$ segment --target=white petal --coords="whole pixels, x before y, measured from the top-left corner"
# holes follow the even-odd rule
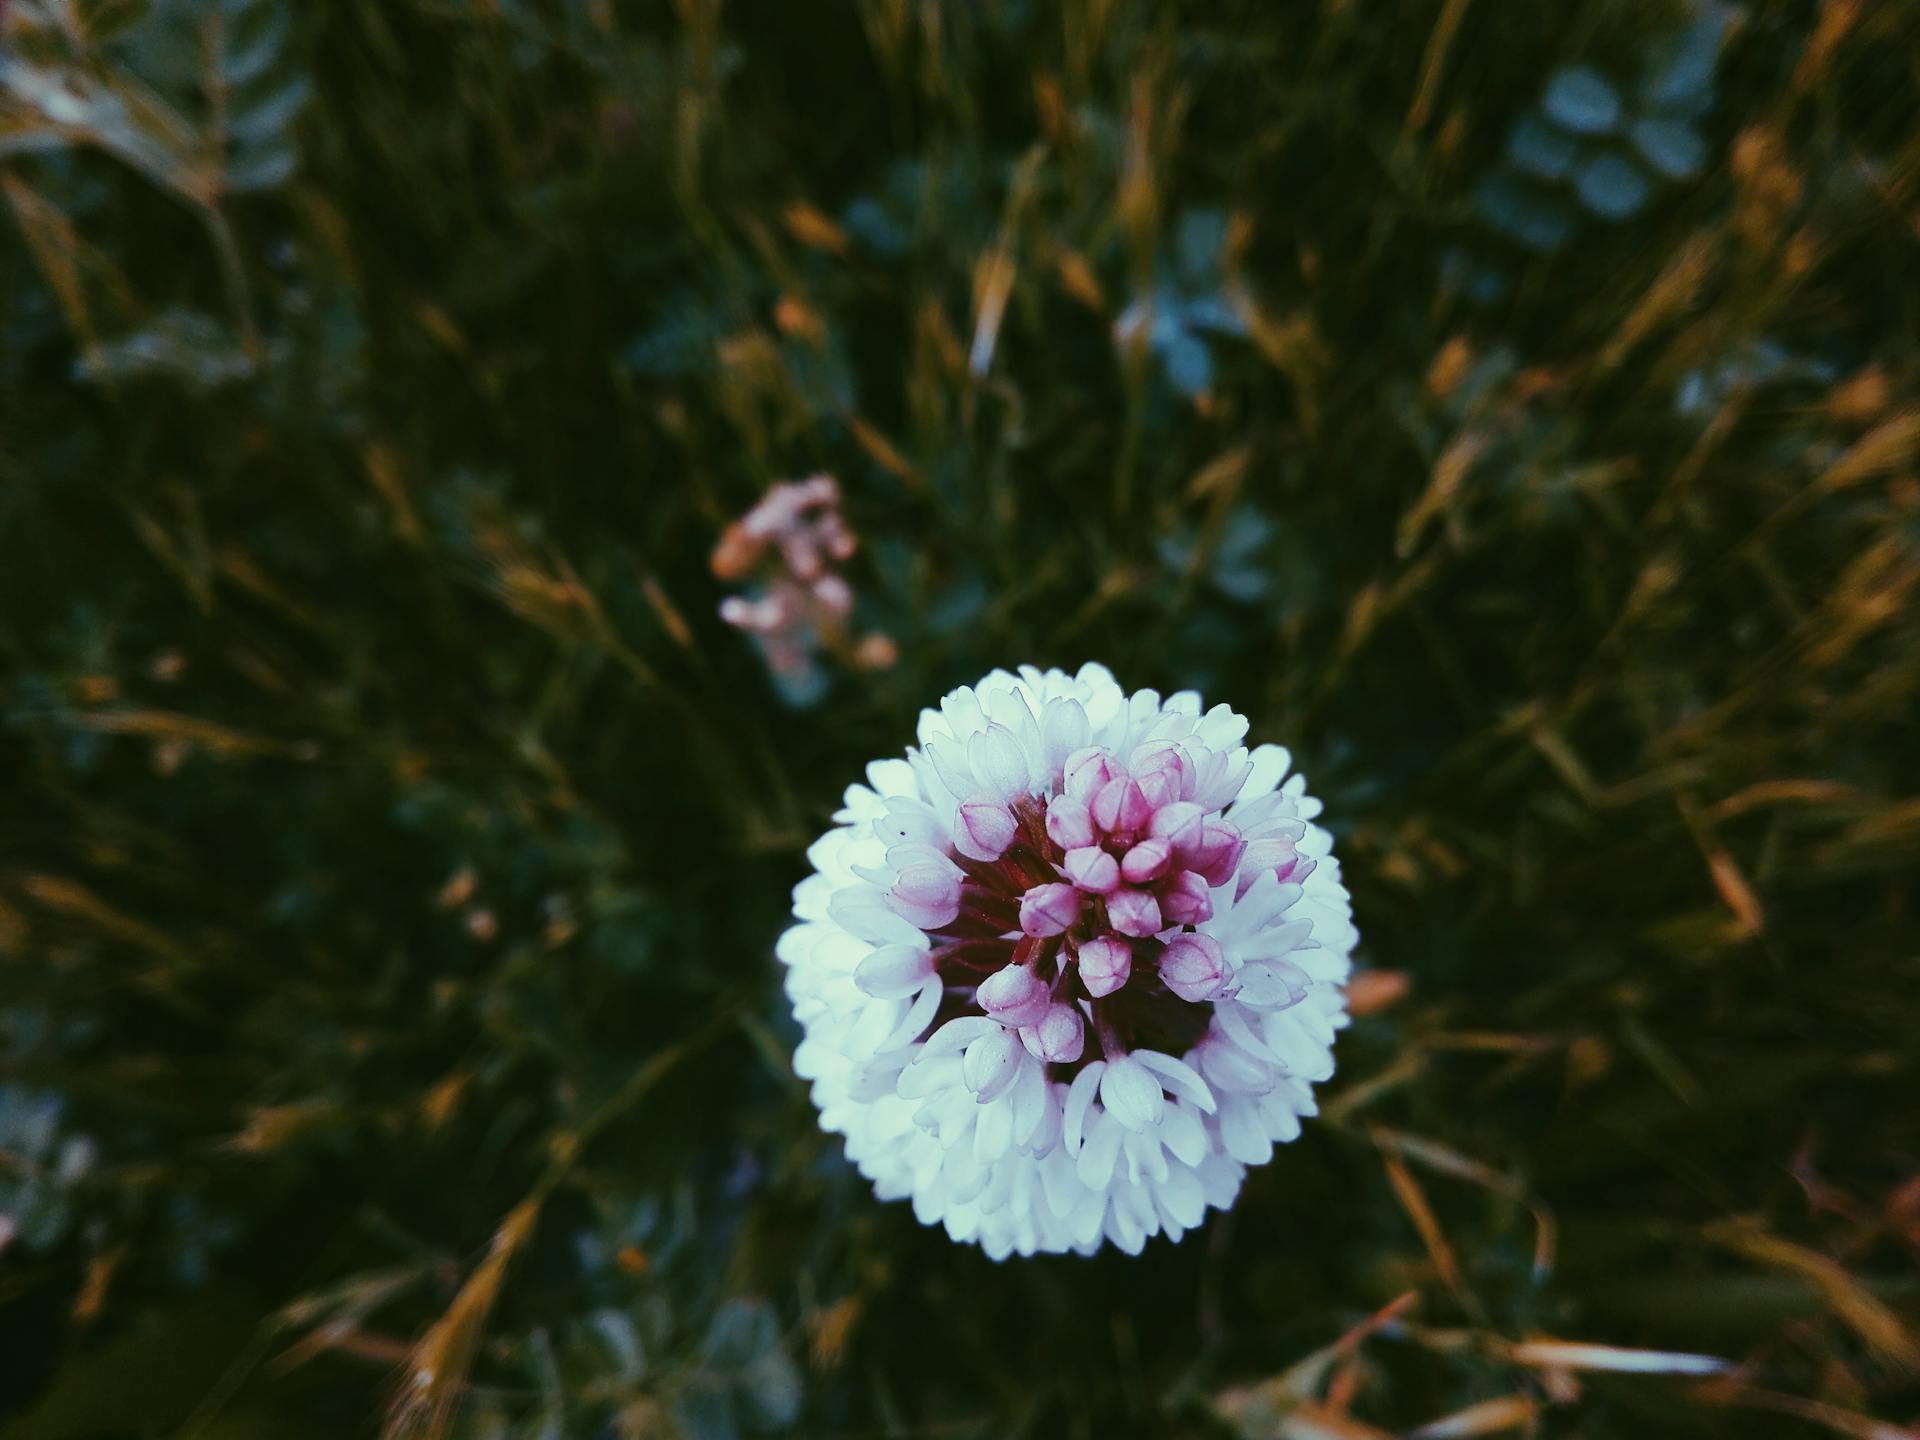
[[[1188,1165],[1196,1165],[1206,1152],[1208,1143],[1205,1126],[1196,1114],[1182,1103],[1175,1103],[1167,1108],[1159,1130],[1161,1140],[1177,1159]]]
[[[1255,1030],[1247,1018],[1248,1014],[1236,1001],[1223,1001],[1215,1005],[1214,1019],[1224,1036],[1260,1061],[1275,1064],[1285,1064],[1282,1059]]]
[[[867,885],[857,885],[837,891],[829,905],[830,918],[848,932],[875,945],[927,943],[925,933],[888,908],[882,891]]]
[[[1250,753],[1252,769],[1240,792],[1243,803],[1271,792],[1281,783],[1291,765],[1291,754],[1286,747],[1270,744],[1264,744],[1254,748]]]
[[[902,759],[883,759],[872,762],[867,768],[867,779],[872,788],[883,796],[911,796],[916,794],[918,789],[911,766]]]
[[[1093,1061],[1087,1065],[1073,1078],[1064,1104],[1063,1125],[1065,1145],[1069,1153],[1077,1155],[1081,1150],[1086,1116],[1106,1067],[1106,1061]]]
[[[960,1086],[963,1082],[960,1058],[956,1055],[929,1056],[923,1051],[920,1057],[901,1071],[896,1089],[898,1095],[907,1099],[919,1099]]]
[[[1023,750],[1011,730],[995,722],[973,737],[968,746],[968,760],[974,777],[981,789],[999,799],[1006,800],[1027,792],[1029,769]]]
[[[973,1152],[975,1160],[982,1165],[992,1165],[1005,1153],[1011,1142],[1012,1109],[1008,1099],[1003,1095],[1000,1099],[980,1106],[974,1134]]]
[[[1259,1061],[1237,1047],[1216,1038],[1205,1043],[1194,1052],[1199,1061],[1200,1071],[1215,1091],[1256,1095],[1266,1093],[1272,1089],[1278,1077],[1274,1068]]]
[[[1095,1116],[1076,1162],[1076,1171],[1082,1183],[1092,1190],[1101,1192],[1110,1184],[1125,1132],[1109,1113],[1099,1112]]]
[[[1057,1149],[1062,1149],[1063,1121],[1062,1099],[1066,1086],[1049,1082],[1045,1085],[1041,1117],[1032,1134],[1021,1143],[1026,1153],[1037,1158],[1045,1157]]]
[[[882,1045],[882,1053],[903,1047],[919,1039],[936,1014],[944,992],[944,987],[937,978],[928,981],[919,993],[901,1023]]]
[[[1217,1105],[1211,1089],[1199,1073],[1185,1062],[1162,1052],[1142,1049],[1132,1052],[1132,1057],[1157,1074],[1168,1091],[1189,1101],[1205,1112],[1212,1113]]]
[[[1047,1204],[1054,1215],[1064,1220],[1071,1216],[1084,1197],[1085,1192],[1079,1181],[1073,1158],[1063,1145],[1056,1148],[1038,1163],[1043,1192]]]
[[[917,800],[897,799],[890,803],[886,811],[872,820],[872,831],[876,837],[889,845],[914,844],[934,848],[940,853],[948,838],[944,824],[931,808]]]
[[[904,1017],[910,1007],[904,998],[868,1000],[855,1023],[847,1033],[844,1042],[845,1051],[849,1056],[863,1061],[881,1053],[888,1038]]]
[[[1129,1255],[1138,1255],[1144,1248],[1147,1232],[1137,1219],[1117,1206],[1110,1207],[1106,1224],[1106,1233],[1116,1246]]]
[[[1090,733],[1090,726],[1085,709],[1076,699],[1061,699],[1052,702],[1047,708],[1042,724],[1044,754],[1049,779],[1060,774],[1066,757],[1087,744]]]
[[[1124,1147],[1129,1163],[1129,1176],[1136,1181],[1145,1178],[1156,1183],[1166,1178],[1170,1170],[1158,1132],[1140,1132],[1127,1136]]]
[[[875,949],[860,962],[855,974],[855,983],[867,995],[882,999],[901,998],[917,993],[935,973],[933,961],[926,950],[908,945],[892,945]]]
[[[930,1055],[962,1050],[984,1036],[1005,1029],[998,1022],[984,1015],[958,1017],[948,1021],[930,1036],[926,1045],[926,1053]]]
[[[1164,1096],[1160,1081],[1138,1060],[1129,1055],[1109,1063],[1101,1082],[1099,1098],[1117,1122],[1130,1130],[1139,1131],[1159,1122],[1164,1109]]]
[[[1265,1164],[1272,1157],[1272,1144],[1255,1106],[1250,1100],[1240,1096],[1229,1096],[1221,1109],[1219,1121],[1223,1143],[1228,1153],[1244,1164],[1255,1165]]]
[[[1014,1143],[1025,1145],[1043,1120],[1047,1099],[1047,1084],[1043,1065],[1036,1061],[1023,1066],[1009,1097],[1011,1112],[1011,1137]]]
[[[963,1064],[963,1076],[969,1088],[975,1092],[983,1105],[999,1097],[1018,1077],[1024,1052],[1015,1033],[994,1023],[993,1033],[975,1039],[966,1049]]]
[[[1199,1178],[1192,1169],[1177,1166],[1157,1189],[1156,1197],[1169,1214],[1185,1227],[1192,1228],[1200,1224],[1205,1215],[1205,1198]]]
[[[943,785],[956,797],[967,795],[979,787],[967,762],[967,751],[963,742],[945,736],[934,736],[925,743],[925,754]]]

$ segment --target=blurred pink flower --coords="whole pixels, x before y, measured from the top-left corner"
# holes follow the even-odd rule
[[[897,661],[897,648],[889,637],[876,631],[855,639],[848,628],[855,602],[852,588],[835,567],[853,557],[858,541],[839,512],[840,492],[832,477],[819,475],[806,480],[776,484],[752,509],[725,529],[709,561],[716,579],[731,582],[755,581],[749,595],[728,596],[719,607],[720,618],[754,637],[771,672],[786,694],[799,704],[814,697],[824,684],[817,657],[823,648],[854,669],[888,669]]]

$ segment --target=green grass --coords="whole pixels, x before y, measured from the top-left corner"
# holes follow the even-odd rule
[[[1680,3],[1490,4],[640,4],[619,0],[10,0],[0,18],[0,1217],[0,1413],[12,1437],[885,1435],[1430,1436],[1895,1435],[1920,1416],[1920,973],[1914,876],[1920,851],[1920,90],[1914,5],[1752,0],[1715,27]],[[874,1199],[813,1122],[771,953],[805,849],[867,761],[908,744],[917,708],[996,665],[1089,660],[1133,686],[1198,687],[1295,751],[1339,839],[1368,972],[1319,1119],[1198,1234],[1139,1257],[990,1263]],[[776,480],[834,474],[857,533],[855,630],[895,641],[887,669],[821,656],[822,693],[789,704],[745,636],[718,621],[713,545]],[[1633,166],[1647,193],[1535,177],[1506,148],[1526,115]],[[1626,127],[1679,116],[1702,153],[1663,177]],[[1628,113],[1605,119],[1549,90],[1566,66],[1590,66]],[[1704,1380],[1630,1350],[1722,1356],[1738,1371]]]

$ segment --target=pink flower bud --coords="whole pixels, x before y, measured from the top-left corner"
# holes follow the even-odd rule
[[[1008,807],[997,799],[982,795],[966,800],[960,805],[953,835],[955,848],[968,857],[980,861],[997,861],[1011,844],[1017,832],[1017,825]]]
[[[1082,983],[1090,997],[1099,998],[1122,988],[1130,976],[1132,953],[1128,942],[1113,936],[1101,936],[1079,947],[1077,962]]]
[[[1049,803],[1046,819],[1046,827],[1049,837],[1065,851],[1095,843],[1097,836],[1087,802],[1082,798],[1063,794],[1053,798]]]
[[[1159,958],[1158,967],[1161,979],[1174,994],[1192,1003],[1202,1003],[1217,998],[1225,991],[1231,974],[1219,944],[1207,935],[1191,933],[1178,936],[1166,945]]]
[[[989,976],[977,987],[976,998],[986,1013],[1008,1026],[1023,1027],[1036,1024],[1050,1005],[1050,987],[1028,966],[1011,964]]]
[[[908,865],[900,871],[886,897],[889,908],[918,928],[928,931],[937,930],[952,922],[959,913],[961,877],[950,863],[930,861]]]
[[[1078,919],[1081,906],[1081,895],[1072,885],[1061,883],[1034,886],[1023,895],[1020,905],[1020,922],[1022,931],[1029,936],[1048,936],[1061,934]]]
[[[1064,793],[1077,799],[1087,800],[1113,777],[1113,771],[1108,752],[1098,747],[1083,747],[1068,756],[1064,764],[1063,785]]]
[[[1121,862],[1121,874],[1129,884],[1146,885],[1156,882],[1166,874],[1171,862],[1173,844],[1168,840],[1162,838],[1143,841],[1127,851]]]
[[[1121,776],[1110,780],[1097,791],[1092,800],[1091,807],[1094,824],[1107,833],[1137,834],[1154,813],[1138,784],[1131,777]]]
[[[1152,935],[1164,927],[1159,905],[1152,893],[1136,889],[1122,889],[1107,898],[1108,917],[1113,928],[1121,934],[1136,937]]]
[[[1168,839],[1172,844],[1176,855],[1183,859],[1188,859],[1197,848],[1203,838],[1205,812],[1198,804],[1182,801],[1160,807],[1152,816],[1149,828],[1151,836]]]
[[[1246,846],[1236,827],[1225,821],[1209,821],[1204,825],[1202,836],[1194,851],[1191,864],[1211,886],[1226,884],[1237,871]]]
[[[1180,800],[1185,793],[1191,778],[1187,761],[1179,749],[1168,745],[1134,764],[1133,773],[1155,808]]]
[[[1120,884],[1120,870],[1118,862],[1102,848],[1092,845],[1068,850],[1060,867],[1065,877],[1080,890],[1094,894],[1108,894]]]
[[[1213,912],[1210,891],[1204,879],[1194,871],[1179,871],[1160,887],[1158,892],[1162,914],[1168,924],[1198,925],[1211,917]]]
[[[1030,1053],[1048,1063],[1070,1063],[1081,1058],[1084,1046],[1084,1021],[1077,1007],[1067,1004],[1054,1004],[1047,1009],[1036,1025],[1020,1031],[1020,1038]]]
[[[1135,777],[1150,807],[1157,809],[1174,801],[1177,797],[1173,780],[1164,772],[1156,771]]]

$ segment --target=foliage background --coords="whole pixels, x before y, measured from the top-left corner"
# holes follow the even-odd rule
[[[571,0],[11,0],[0,15],[0,764],[0,1410],[23,1437],[865,1435],[1896,1434],[1920,1412],[1915,857],[1920,854],[1920,409],[1920,16],[1906,0],[1481,4],[739,3]],[[1089,659],[1134,685],[1199,686],[1296,751],[1339,834],[1370,969],[1323,1116],[1196,1237],[1142,1256],[991,1264],[864,1193],[793,1081],[772,945],[806,845],[866,759],[901,748],[918,706],[996,664]],[[776,479],[826,470],[846,491],[861,621],[899,644],[890,670],[825,669],[818,699],[791,705],[717,610],[712,543]],[[1692,1377],[1644,1350],[1723,1356],[1735,1371]]]

